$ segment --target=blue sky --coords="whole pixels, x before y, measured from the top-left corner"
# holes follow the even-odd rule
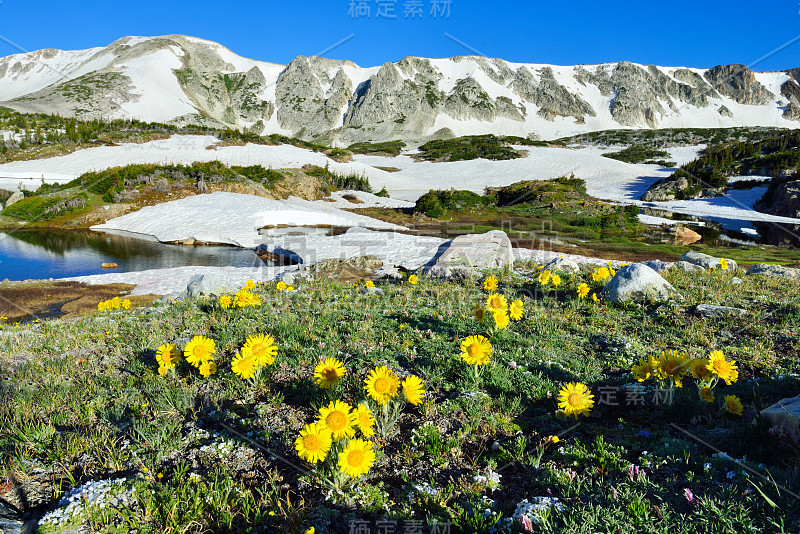
[[[135,2],[100,1],[2,0],[0,4],[0,56],[18,52],[7,40],[28,51],[44,48],[76,49],[103,46],[125,35],[187,34],[220,42],[241,56],[285,64],[298,55],[315,55],[352,60],[364,67],[411,56],[444,57],[479,53],[512,61],[572,65],[624,60],[670,66],[709,67],[718,64],[741,63],[749,65],[795,38],[799,40],[754,65],[755,70],[780,70],[800,66],[800,0],[734,1],[675,0],[664,2],[533,1],[519,2],[495,2],[471,0],[422,0],[232,1],[228,2],[139,0]],[[347,38],[339,47],[329,48]],[[431,14],[437,4],[437,16]]]

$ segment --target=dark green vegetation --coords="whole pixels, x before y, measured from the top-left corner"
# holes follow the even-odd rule
[[[49,221],[71,212],[83,210],[89,204],[101,202],[105,203],[128,202],[135,200],[148,193],[168,193],[173,186],[190,187],[200,192],[209,184],[224,182],[238,182],[251,181],[269,188],[284,177],[280,172],[258,166],[227,166],[218,161],[180,165],[137,164],[86,173],[66,184],[43,184],[35,191],[24,191],[25,198],[0,212],[3,217],[31,222],[42,222]]]
[[[323,168],[318,166],[308,165],[304,168],[306,175],[313,176],[322,179],[331,187],[335,189],[348,190],[357,190],[372,193],[373,191],[368,181],[367,177],[354,174],[344,175],[330,170],[327,165]]]
[[[459,190],[430,191],[417,200],[415,211],[436,219],[445,217],[454,222],[468,214],[478,215],[487,220],[505,219],[516,222],[514,229],[520,237],[530,231],[543,230],[546,225],[551,233],[563,236],[579,236],[585,238],[617,237],[634,233],[638,225],[638,209],[634,207],[617,207],[598,202],[587,195],[583,180],[565,177],[543,181],[524,181],[504,187],[486,189],[485,195]]]
[[[630,261],[656,259],[676,261],[688,248],[673,244],[673,236],[660,229],[638,224],[638,211],[635,206],[622,207],[608,204],[587,195],[583,180],[562,177],[545,181],[525,181],[499,188],[489,188],[481,195],[468,191],[457,190],[431,191],[420,197],[415,208],[416,216],[405,214],[400,210],[376,209],[363,210],[364,214],[408,227],[422,233],[451,238],[456,235],[502,229],[520,246],[536,249],[543,248],[563,253]],[[800,264],[800,249],[771,246],[736,245],[720,237],[720,229],[708,221],[705,227],[691,227],[702,235],[702,240],[691,246],[692,250],[733,259],[743,264],[764,263]],[[418,219],[421,213],[430,219]]]
[[[360,143],[356,143],[348,147],[348,150],[353,153],[374,155],[393,156],[399,155],[405,147],[405,142],[398,140],[379,143],[368,143],[364,142]]]
[[[285,173],[258,165],[246,166],[226,165],[218,161],[211,161],[181,165],[137,164],[86,173],[66,184],[43,184],[35,191],[24,191],[26,198],[1,211],[0,215],[12,219],[33,222],[46,222],[97,203],[142,202],[148,203],[156,197],[160,199],[174,188],[188,190],[194,193],[205,192],[209,186],[222,183],[236,183],[254,185],[276,193],[276,188],[286,177]],[[372,192],[369,182],[365,177],[357,175],[344,175],[330,171],[327,167],[307,166],[304,175],[320,178],[322,190],[339,189],[353,189]]]
[[[186,126],[158,123],[149,123],[136,120],[81,120],[61,117],[56,115],[20,113],[5,107],[0,107],[0,128],[18,134],[19,139],[0,140],[0,163],[13,161],[57,156],[93,146],[126,142],[143,142],[164,138],[176,134],[197,134],[214,135],[228,143],[250,143],[271,145],[288,144],[320,152],[329,151],[329,147],[298,139],[275,134],[263,136],[248,132],[191,125]]]
[[[306,532],[349,532],[351,519],[374,522],[381,519],[453,522],[452,533],[488,532],[497,517],[511,517],[519,501],[552,495],[565,507],[542,515],[533,532],[756,533],[798,532],[798,445],[772,431],[757,415],[758,409],[800,392],[797,374],[800,351],[800,282],[744,276],[740,273],[665,273],[684,299],[662,304],[616,306],[576,299],[576,286],[583,281],[598,290],[589,273],[563,274],[560,288],[543,291],[523,267],[514,272],[495,272],[505,297],[525,300],[525,318],[490,339],[494,350],[477,383],[458,355],[462,338],[486,331],[473,319],[472,304],[486,300],[478,278],[459,283],[422,280],[419,285],[377,283],[383,294],[364,294],[357,288],[328,281],[312,282],[289,294],[258,288],[263,307],[223,311],[216,302],[195,300],[77,319],[1,328],[0,363],[4,377],[0,419],[0,458],[3,467],[2,496],[34,517],[52,509],[65,492],[93,480],[125,478],[113,491],[137,490],[129,499],[105,508],[90,505],[60,528],[101,532]],[[369,368],[381,364],[415,373],[423,379],[428,394],[420,407],[406,406],[400,418],[399,436],[382,443],[374,468],[341,494],[332,493],[306,470],[293,448],[298,431],[332,398],[312,383],[314,365],[327,356],[343,358],[348,372],[332,397],[355,404],[364,400],[363,381]],[[639,358],[677,348],[696,358],[718,349],[739,365],[738,383],[718,386],[716,404],[701,402],[693,379],[674,391],[672,402],[655,402],[652,388],[639,399],[630,388],[638,384],[628,371]],[[182,361],[175,376],[159,377],[154,350],[165,341],[181,346],[195,334],[215,339],[219,372],[205,380]],[[256,383],[244,382],[231,373],[230,362],[249,334],[273,334],[279,347],[276,361]],[[567,381],[587,383],[596,397],[593,417],[562,421],[555,418],[557,392]],[[740,307],[751,313],[718,320],[699,320],[691,311],[698,302]],[[720,396],[739,395],[746,409],[742,417],[719,411]],[[497,533],[522,532],[499,524]],[[716,452],[745,459],[739,465]],[[556,445],[544,441],[551,434],[561,437]],[[632,464],[646,474],[630,476]]]
[[[755,127],[738,127],[736,128],[688,128],[646,129],[626,130],[628,129],[599,131],[559,139],[558,141],[565,144],[585,143],[609,146],[632,146],[636,145],[654,147],[687,146],[702,144],[716,144],[743,141],[747,141],[774,136],[791,130],[779,128]]]
[[[788,175],[793,175],[800,171],[800,132],[790,131],[758,140],[722,144],[709,146],[699,158],[681,167],[668,179],[673,180],[684,178],[689,181],[689,187],[683,190],[680,198],[691,198],[704,188],[725,188],[728,184],[728,177],[732,175],[761,175],[772,176],[774,181],[780,181]]]
[[[524,153],[514,149],[509,145],[545,146],[549,146],[549,143],[513,136],[497,136],[489,134],[485,135],[468,136],[430,141],[419,147],[421,153],[414,156],[422,160],[436,162],[447,162],[478,159],[482,158],[492,160],[505,160],[523,157]]]
[[[629,163],[653,164],[668,168],[675,167],[677,163],[664,159],[670,157],[668,152],[645,146],[635,145],[616,152],[604,153],[602,156]]]

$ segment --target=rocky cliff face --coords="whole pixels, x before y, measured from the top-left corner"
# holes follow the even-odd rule
[[[351,62],[300,56],[285,66],[242,58],[214,42],[176,35],[150,38],[125,37],[104,48],[76,51],[46,50],[0,58],[0,104],[14,109],[84,117],[130,117],[151,121],[193,122],[242,129],[260,133],[279,133],[343,144],[363,141],[424,140],[442,131],[460,135],[492,133],[550,138],[612,128],[772,126],[800,127],[800,68],[780,73],[756,73],[741,65],[722,65],[710,69],[668,68],[625,62],[573,67],[509,63],[503,60],[469,56],[446,59],[409,58],[364,70]],[[775,94],[767,87],[780,88]]]

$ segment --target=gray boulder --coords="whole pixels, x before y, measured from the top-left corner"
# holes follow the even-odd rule
[[[675,267],[675,262],[664,262],[660,260],[650,260],[641,263],[649,267],[658,273],[664,272],[669,270]]]
[[[687,261],[680,261],[673,263],[674,267],[682,271],[689,272],[695,272],[706,271],[702,266],[691,263]]]
[[[423,272],[436,277],[449,278],[453,276],[462,276],[471,271],[482,269],[499,268],[513,265],[513,251],[511,242],[504,231],[494,230],[481,234],[474,234],[459,236],[442,244],[437,253],[424,267]]]
[[[747,310],[739,308],[723,306],[703,304],[699,304],[694,308],[694,313],[700,317],[706,319],[717,319],[726,317],[732,315],[739,316],[747,314]]]
[[[617,303],[647,301],[660,301],[667,300],[677,295],[677,291],[653,269],[643,264],[632,264],[620,268],[610,282],[605,286],[600,295],[605,301]]]
[[[566,258],[562,257],[557,257],[549,262],[549,263],[543,268],[552,272],[579,273],[580,269],[579,265],[575,262]]]
[[[10,206],[23,199],[25,195],[21,192],[17,191],[12,194],[7,200],[5,204],[6,208]]]
[[[770,277],[789,278],[800,279],[800,269],[789,268],[783,266],[760,263],[754,265],[747,270],[746,275],[762,275]]]
[[[787,398],[781,400],[760,412],[761,416],[771,427],[783,432],[795,441],[800,441],[800,396],[797,397]]]
[[[234,293],[240,288],[232,286],[228,280],[218,277],[210,275],[195,275],[189,281],[186,288],[186,295],[190,297],[219,296],[226,293]]]
[[[683,254],[680,259],[687,262],[697,265],[705,269],[713,268],[719,270],[721,269],[721,258],[714,257],[706,254],[692,251],[690,251]],[[728,266],[728,271],[732,272],[737,270],[738,266],[734,260],[726,259]]]

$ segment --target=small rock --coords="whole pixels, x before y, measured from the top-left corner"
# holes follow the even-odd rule
[[[239,288],[231,286],[230,282],[226,279],[210,275],[195,275],[188,281],[185,294],[190,297],[213,296],[219,296],[226,293],[235,293]]]
[[[397,267],[385,265],[375,271],[375,280],[400,280],[404,277]]]
[[[346,259],[327,259],[313,265],[308,268],[309,276],[313,275],[315,279],[324,278],[328,278],[339,281],[346,282],[358,282],[369,279],[373,279],[377,270],[383,267],[383,262],[375,256],[362,256]]]
[[[770,277],[778,277],[800,279],[800,269],[791,268],[778,265],[773,265],[762,263],[754,265],[747,270],[746,275],[762,275]]]
[[[300,282],[312,280],[314,278],[307,271],[303,270],[296,271],[287,271],[279,274],[277,278],[290,286],[294,286],[299,285]]]
[[[579,273],[580,269],[579,265],[575,262],[566,258],[562,257],[557,257],[548,263],[548,264],[543,268],[552,272]]]
[[[795,441],[800,441],[800,396],[797,397],[787,398],[781,400],[760,412],[761,416],[772,427],[783,431]]]
[[[677,295],[677,291],[653,269],[643,264],[632,264],[620,268],[615,275],[602,291],[601,296],[605,301],[619,303],[631,301],[666,300]]]
[[[731,280],[731,284],[734,285],[739,285],[743,283],[743,281],[742,279],[737,277],[733,277]]]
[[[698,265],[706,269],[714,268],[720,271],[721,267],[721,258],[714,257],[706,254],[692,251],[690,251],[683,254],[680,259],[696,265]],[[738,267],[737,263],[733,260],[726,259],[729,271],[735,271]]]
[[[373,287],[364,287],[362,291],[363,294],[368,295],[380,295],[385,293],[384,289]]]
[[[699,304],[694,307],[694,313],[704,319],[714,319],[723,318],[730,315],[736,315],[738,316],[747,314],[747,310],[738,308],[714,305]]]
[[[106,262],[108,263],[103,263],[101,264],[101,268],[106,269],[118,268],[120,266],[116,263],[112,262]]]
[[[692,263],[685,261],[679,261],[674,263],[674,267],[680,270],[687,272],[700,272],[706,270],[702,266]]]
[[[500,449],[500,444],[498,441],[494,441],[492,444],[491,449],[492,451],[496,451]]]

